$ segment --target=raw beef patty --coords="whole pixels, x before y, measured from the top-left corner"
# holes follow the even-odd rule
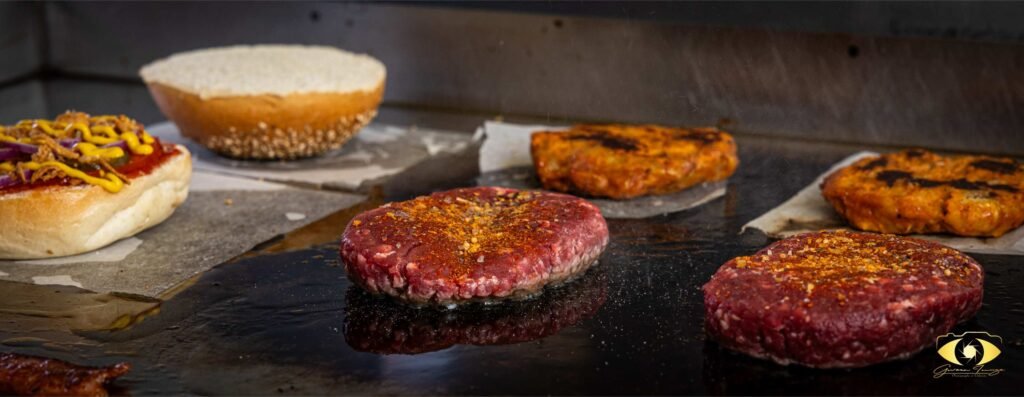
[[[976,313],[982,302],[983,270],[976,261],[957,251],[933,242],[890,235],[842,232],[820,232],[803,234],[777,242],[751,256],[735,258],[724,264],[704,287],[705,324],[708,334],[726,347],[760,358],[770,359],[781,364],[794,363],[811,367],[859,367],[910,356]]]
[[[526,297],[540,292],[545,285],[564,281],[584,271],[595,262],[608,243],[608,228],[597,207],[583,199],[563,194],[489,187],[480,187],[445,191],[407,201],[387,204],[356,216],[346,228],[341,241],[341,256],[350,279],[372,293],[387,294],[413,303],[449,305],[462,302]]]

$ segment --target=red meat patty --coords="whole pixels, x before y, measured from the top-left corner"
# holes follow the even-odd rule
[[[984,271],[977,262],[960,252],[936,243],[891,235],[842,232],[818,232],[799,235],[774,243],[751,256],[735,258],[724,264],[704,287],[705,326],[709,335],[726,347],[760,358],[770,359],[783,365],[791,363],[820,368],[864,366],[907,357],[934,343],[935,338],[950,331],[954,325],[973,316],[981,306]]]
[[[584,271],[595,262],[608,243],[608,227],[597,207],[582,199],[563,194],[488,187],[449,190],[403,202],[391,203],[358,215],[350,222],[342,236],[341,254],[349,279],[373,293],[387,294],[412,303],[450,305],[462,302],[527,297],[540,292],[545,285],[565,281]]]

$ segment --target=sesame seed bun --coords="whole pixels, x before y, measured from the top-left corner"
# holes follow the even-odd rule
[[[162,112],[177,125],[184,135],[223,155],[239,158],[262,159],[290,159],[313,156],[340,147],[374,117],[383,95],[386,73],[385,66],[372,57],[347,52],[329,47],[282,45],[257,45],[206,49],[181,53],[145,66],[139,71]]]

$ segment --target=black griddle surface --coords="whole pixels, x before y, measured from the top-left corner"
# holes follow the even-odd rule
[[[944,363],[931,347],[909,359],[855,370],[821,370],[781,366],[724,350],[704,337],[701,285],[729,258],[754,252],[768,242],[760,233],[739,234],[740,226],[791,196],[834,162],[853,152],[855,148],[805,144],[787,147],[770,141],[740,140],[742,165],[730,182],[727,195],[694,210],[640,220],[610,220],[611,244],[598,265],[574,282],[547,293],[535,300],[494,307],[472,306],[451,311],[417,310],[361,292],[346,279],[334,246],[253,257],[216,268],[160,307],[160,312],[125,330],[77,333],[88,343],[57,349],[44,343],[1,346],[0,350],[61,357],[97,364],[127,359],[136,369],[117,384],[127,393],[270,394],[816,394],[1019,394],[1024,368],[1024,260],[1020,257],[973,255],[986,268],[985,302],[977,318],[957,327],[957,331],[986,331],[1003,337],[1003,353],[987,367],[1006,371],[990,378],[933,378],[933,370]],[[404,199],[430,189],[399,177],[389,199]]]

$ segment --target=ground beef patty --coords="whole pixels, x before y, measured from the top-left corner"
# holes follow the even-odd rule
[[[387,204],[356,216],[349,224],[342,237],[341,256],[350,279],[372,292],[390,295],[410,302],[447,305],[468,301],[526,297],[540,292],[545,285],[564,281],[582,272],[595,262],[608,243],[608,228],[597,207],[582,199],[562,194],[489,187],[480,187],[445,191],[407,201]]]
[[[751,256],[736,258],[725,263],[704,287],[705,324],[708,334],[726,347],[760,358],[767,358],[782,364],[794,363],[812,367],[858,367],[907,357],[932,344],[936,337],[949,331],[955,324],[973,316],[982,303],[983,270],[975,261],[960,252],[932,242],[889,235],[843,232],[819,232],[800,235],[777,242]]]
[[[1024,165],[1010,158],[979,156],[943,156],[922,150],[910,150],[864,158],[829,175],[822,184],[822,194],[852,226],[861,230],[901,234],[946,232],[964,236],[1000,236],[1024,223]]]

